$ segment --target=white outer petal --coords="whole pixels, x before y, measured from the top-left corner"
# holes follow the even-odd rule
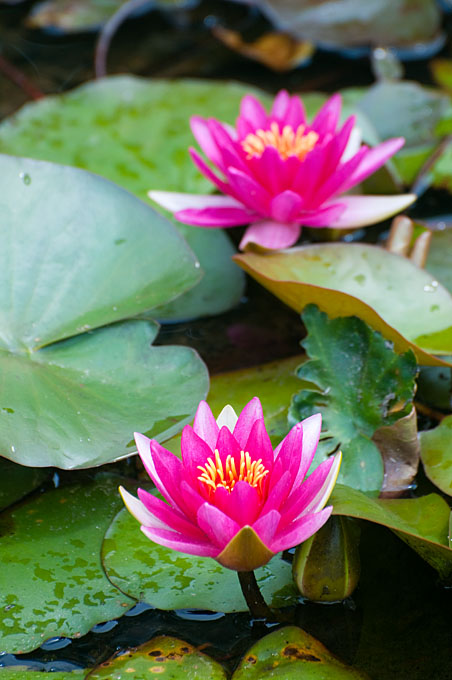
[[[238,419],[238,417],[231,405],[227,404],[223,409],[216,420],[219,429],[225,425],[230,431],[232,433],[234,429]]]
[[[330,471],[322,486],[316,495],[306,507],[302,511],[301,516],[311,513],[320,511],[326,504],[336,483],[342,459],[342,452],[335,455],[335,459]]]
[[[352,130],[346,147],[343,153],[341,158],[340,163],[343,163],[347,161],[355,155],[359,149],[361,145],[362,137],[361,129],[355,125]]]
[[[340,203],[344,204],[346,208],[340,217],[330,223],[328,227],[342,229],[362,227],[380,222],[403,210],[413,203],[418,197],[414,194],[401,194],[399,195],[370,195],[366,196],[358,195],[347,195],[339,196],[334,199],[334,203]]]
[[[152,514],[151,514],[140,500],[136,498],[121,486],[120,485],[119,491],[128,510],[132,515],[141,525],[151,527],[172,530],[169,526],[159,520]]]
[[[190,194],[162,191],[149,191],[148,196],[162,207],[172,212],[177,212],[183,210],[192,208],[196,209],[200,209],[212,207],[238,207],[243,209],[243,205],[238,201],[230,196],[210,194],[206,195]]]

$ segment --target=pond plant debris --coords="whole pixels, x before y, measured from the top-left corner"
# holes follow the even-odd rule
[[[231,227],[249,224],[239,245],[243,251],[250,242],[267,249],[289,248],[299,239],[302,226],[353,229],[377,223],[408,207],[417,197],[413,194],[378,196],[348,195],[349,191],[386,163],[404,144],[404,137],[391,138],[372,148],[361,143],[361,134],[352,115],[338,128],[341,111],[341,95],[333,94],[309,123],[300,97],[282,90],[276,95],[269,115],[254,95],[243,96],[235,128],[213,118],[191,117],[191,129],[205,156],[220,173],[216,174],[200,154],[191,147],[190,154],[197,167],[221,194],[199,195],[150,190],[149,196],[163,207],[173,212],[179,221],[201,227]]]

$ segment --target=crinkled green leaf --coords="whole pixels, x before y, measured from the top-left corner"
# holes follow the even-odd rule
[[[120,478],[102,475],[95,482],[58,489],[33,498],[14,509],[4,511],[0,516],[0,609],[3,613],[0,622],[0,651],[11,653],[27,652],[39,646],[47,639],[54,636],[78,637],[88,632],[94,624],[119,617],[136,603],[111,584],[103,572],[100,557],[100,550],[105,530],[122,504],[117,489]]]
[[[436,428],[426,431],[420,433],[421,457],[426,474],[433,483],[442,491],[452,497],[452,416],[446,416]]]
[[[207,370],[195,352],[187,348],[150,348],[158,327],[143,320],[105,326],[172,298],[196,282],[198,275],[195,259],[175,229],[157,213],[124,190],[103,179],[77,169],[32,160],[0,156],[0,193],[3,210],[0,232],[3,246],[0,252],[0,370],[3,400],[0,416],[0,454],[24,465],[72,468],[107,463],[132,451],[126,448],[134,429],[152,430],[154,437],[170,437],[190,418],[207,389]]]
[[[410,351],[400,356],[393,351],[391,344],[357,317],[344,317],[330,319],[313,304],[305,309],[302,318],[309,334],[302,343],[310,360],[301,365],[297,372],[300,378],[313,384],[312,388],[304,389],[293,398],[289,413],[289,421],[291,425],[317,412],[322,414],[321,445],[316,456],[316,462],[338,449],[342,450],[343,458],[339,479],[350,486],[369,492],[379,492],[383,481],[383,462],[379,450],[371,439],[377,428],[390,425],[410,412],[415,385],[416,363],[414,355]]]
[[[106,534],[102,549],[102,559],[105,570],[111,582],[126,594],[161,609],[167,610],[185,608],[228,612],[247,611],[247,606],[241,590],[236,572],[223,567],[213,559],[187,555],[156,544],[144,536],[136,520],[124,509],[114,520]],[[290,564],[276,556],[266,565],[256,570],[256,576],[264,597],[270,606],[281,607],[293,604],[298,594],[292,580]]]
[[[442,579],[450,583],[452,579],[452,550],[449,546],[449,529],[450,509],[446,501],[440,495],[432,494],[418,498],[404,499],[390,499],[386,500],[371,498],[359,491],[345,486],[337,485],[333,491],[329,501],[333,506],[333,514],[349,516],[368,520],[390,528],[432,566],[438,571]]]
[[[334,656],[316,639],[300,628],[293,626],[287,626],[265,636],[253,645],[244,656],[237,669],[232,676],[232,680],[269,680],[273,678],[280,678],[286,680],[295,680],[299,678],[305,680],[366,680],[366,675],[341,662],[338,658]]]
[[[189,120],[192,115],[214,117],[233,123],[239,112],[240,99],[251,89],[242,85],[224,82],[147,80],[128,76],[114,76],[86,84],[70,92],[45,98],[27,105],[0,125],[0,151],[77,166],[102,175],[131,191],[148,203],[147,192],[151,189],[196,193],[210,192],[213,185],[195,168],[187,149],[196,144],[190,129]],[[234,249],[226,233],[220,229],[202,229],[176,224],[197,255],[204,274],[200,284],[169,306],[160,307],[154,313],[155,318],[171,320],[219,313],[235,305],[243,294],[244,276],[230,260]],[[261,92],[260,97],[267,102],[266,96]]]
[[[101,664],[87,675],[87,680],[131,680],[149,680],[149,678],[162,676],[166,680],[226,680],[227,676],[225,671],[220,664],[185,641],[169,636],[163,635],[154,638],[137,648],[113,657],[109,660]]]

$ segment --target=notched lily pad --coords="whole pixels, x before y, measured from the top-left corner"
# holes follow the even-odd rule
[[[287,680],[302,678],[306,680],[368,680],[368,676],[345,664],[327,650],[320,642],[300,628],[293,626],[288,626],[268,634],[250,648],[232,676],[232,680],[265,680],[278,677]]]
[[[80,637],[89,631],[95,624],[119,617],[135,604],[135,600],[126,596],[111,584],[103,571],[100,558],[100,548],[105,530],[122,503],[116,488],[121,478],[102,475],[92,483],[57,489],[37,497],[10,511],[4,511],[0,516],[0,609],[2,613],[0,620],[0,651],[10,653],[22,653],[31,651],[52,636]]]
[[[116,680],[149,680],[150,677],[161,676],[168,680],[181,680],[185,677],[189,680],[226,680],[227,676],[225,671],[220,664],[207,656],[185,641],[163,635],[155,638],[135,649],[120,654],[101,664],[86,676],[86,680],[111,680],[112,676]]]
[[[420,433],[421,457],[426,474],[433,483],[442,491],[452,497],[452,416],[446,416],[435,429],[426,431]]]
[[[263,255],[251,252],[234,256],[234,260],[262,284],[288,305],[300,313],[308,303],[314,303],[331,317],[356,315],[393,342],[396,352],[402,352],[412,348],[419,364],[427,365],[445,365],[443,361],[434,355],[452,354],[452,298],[448,291],[432,276],[406,259],[388,252],[381,248],[365,244],[330,243],[304,246],[286,251]]]
[[[183,554],[153,543],[143,535],[136,520],[124,509],[114,520],[106,534],[102,549],[102,559],[105,571],[113,584],[130,596],[163,610],[180,609],[205,609],[229,613],[248,610],[235,572],[225,568],[212,559]],[[280,607],[289,606],[296,601],[297,593],[291,577],[291,566],[276,555],[267,565],[256,570],[256,576],[265,599],[270,606]]]

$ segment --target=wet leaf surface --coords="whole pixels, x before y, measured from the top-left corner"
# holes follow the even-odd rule
[[[7,507],[35,489],[49,476],[49,471],[38,468],[26,467],[14,463],[8,460],[0,458],[0,511]]]
[[[238,113],[240,100],[251,88],[237,84],[194,81],[153,81],[127,76],[115,76],[87,84],[66,94],[49,97],[23,107],[20,112],[0,124],[0,150],[9,153],[62,163],[87,169],[110,179],[149,203],[147,193],[150,189],[200,193],[210,192],[213,186],[195,168],[187,149],[195,144],[189,125],[191,115],[212,116],[233,123]],[[168,307],[161,307],[155,312],[159,319],[182,319],[219,313],[235,305],[243,294],[244,276],[230,260],[234,250],[224,230],[202,229],[175,224],[198,256],[204,276],[199,285]]]
[[[411,547],[436,570],[444,581],[449,582],[452,576],[452,551],[448,545],[450,509],[446,501],[440,495],[432,494],[418,498],[402,499],[378,499],[370,498],[361,492],[342,485],[336,485],[329,502],[333,505],[333,514],[350,516],[363,519],[383,525],[393,530]]]
[[[169,636],[159,636],[134,650],[123,653],[101,664],[87,675],[87,680],[111,680],[112,676],[116,680],[124,680],[132,678],[134,680],[147,680],[151,677],[157,676],[169,680],[226,680],[227,676],[221,665],[186,642]]]
[[[100,559],[100,548],[105,531],[122,502],[116,489],[121,478],[109,476],[99,476],[96,482],[53,490],[35,498],[10,511],[4,511],[0,516],[0,607],[2,614],[0,621],[0,650],[9,653],[28,652],[54,636],[81,637],[97,623],[116,618],[132,607],[135,601],[117,590],[104,575]]]
[[[432,238],[425,267],[436,279],[452,293],[452,269],[451,265],[452,253],[452,228],[447,228],[443,230],[433,231]]]
[[[300,313],[308,303],[313,303],[332,317],[351,315],[358,316],[393,343],[396,351],[402,352],[412,348],[419,364],[438,365],[443,362],[432,354],[452,354],[452,298],[447,290],[427,272],[418,268],[407,259],[390,253],[381,248],[364,244],[346,244],[336,243],[303,246],[288,251],[264,255],[250,252],[234,256],[235,261],[262,284],[288,305]]]
[[[17,666],[0,668],[0,676],[1,680],[40,680],[43,674],[39,671],[34,671],[22,666],[17,665]],[[86,670],[76,670],[72,671],[52,671],[51,680],[84,680],[87,672]]]
[[[420,433],[421,458],[423,463],[425,472],[429,479],[442,491],[452,497],[452,416],[446,416],[437,427],[432,430],[425,431]]]
[[[102,549],[102,559],[105,570],[111,582],[126,594],[160,609],[204,609],[223,612],[247,611],[247,606],[243,597],[236,572],[226,569],[212,559],[183,554],[156,544],[145,537],[135,519],[124,509],[114,520],[106,534]],[[265,600],[271,606],[280,607],[292,605],[298,595],[292,581],[290,564],[275,556],[267,565],[256,570],[256,576]]]
[[[135,321],[98,328],[138,313],[171,298],[196,282],[198,273],[193,256],[175,229],[152,209],[110,182],[76,169],[24,159],[1,156],[0,161],[4,217],[0,228],[4,245],[0,257],[0,364],[6,401],[0,416],[0,449],[3,455],[21,464],[69,468],[98,465],[128,454],[127,444],[134,426],[155,431],[155,435],[170,436],[189,418],[207,389],[207,371],[197,355],[187,348],[149,348],[158,331],[155,323]],[[50,202],[47,197],[50,190],[62,193],[65,201]]]
[[[293,626],[289,626],[268,634],[249,649],[232,677],[232,680],[265,680],[272,678],[282,678],[289,680],[300,678],[308,680],[367,680],[366,675],[344,664],[330,653],[320,642],[300,628]]]
[[[298,370],[298,376],[312,385],[295,394],[289,410],[289,424],[293,425],[315,413],[322,413],[322,426],[321,441],[315,457],[314,466],[337,450],[342,450],[343,458],[338,478],[340,482],[367,492],[378,494],[383,482],[383,461],[379,450],[371,438],[377,429],[385,425],[390,425],[411,411],[417,370],[415,358],[411,351],[401,356],[395,353],[382,336],[356,317],[330,318],[313,305],[309,305],[301,316],[309,334],[302,344],[309,358]]]

